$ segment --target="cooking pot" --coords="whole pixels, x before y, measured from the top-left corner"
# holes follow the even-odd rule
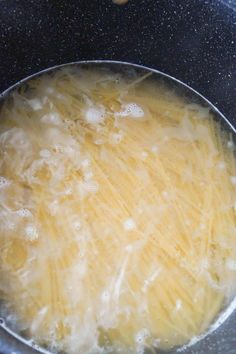
[[[236,94],[236,0],[129,0],[127,4],[119,6],[108,0],[71,0],[67,2],[63,0],[0,0],[0,93],[22,79],[46,68],[69,62],[96,59],[117,60],[140,64],[162,71],[186,83],[206,97],[226,116],[231,124],[235,126]],[[224,312],[221,326],[215,326],[209,334],[194,344],[183,348],[181,352],[187,354],[236,354],[236,308],[235,303]],[[0,354],[31,354],[40,352],[39,348],[16,335],[0,321]],[[168,353],[179,353],[178,348]]]

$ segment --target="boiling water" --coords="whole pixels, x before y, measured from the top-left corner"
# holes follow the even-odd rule
[[[236,280],[235,211],[236,172],[233,141],[230,134],[221,132],[208,109],[186,101],[171,90],[154,84],[147,76],[141,77],[124,76],[104,70],[89,70],[66,67],[53,73],[32,80],[11,94],[5,101],[1,110],[0,139],[0,243],[1,249],[0,280],[0,296],[4,304],[1,311],[10,327],[49,349],[74,354],[83,353],[143,353],[145,349],[167,349],[185,344],[194,337],[206,331],[219,312],[234,297]]]

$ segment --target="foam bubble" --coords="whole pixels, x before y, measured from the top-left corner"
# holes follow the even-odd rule
[[[123,138],[123,134],[121,133],[113,133],[112,135],[111,133],[110,139],[110,143],[113,144],[119,144],[121,142]]]
[[[126,231],[131,231],[135,229],[136,228],[136,224],[134,220],[131,218],[126,219],[123,223],[123,226]]]
[[[176,300],[175,309],[177,312],[181,309],[182,305],[182,301],[179,299]]]
[[[53,94],[55,91],[53,87],[48,86],[45,91],[47,94]]]
[[[82,168],[87,168],[90,164],[90,163],[89,159],[84,159],[81,163]]]
[[[32,215],[32,213],[30,212],[31,211],[25,208],[22,208],[18,210],[17,209],[16,213],[18,216],[23,217],[31,217]]]
[[[57,125],[61,125],[62,123],[61,119],[58,113],[56,112],[52,112],[47,114],[46,114],[41,118],[41,122],[46,124]]]
[[[104,120],[104,114],[105,112],[103,107],[97,108],[93,107],[89,107],[91,108],[88,108],[85,114],[85,120],[90,124],[98,124],[103,122]]]
[[[139,344],[143,344],[145,343],[147,338],[150,336],[150,331],[149,333],[148,329],[145,328],[141,330],[136,334],[135,339],[136,343]]]
[[[84,175],[84,180],[87,181],[91,180],[93,176],[93,174],[90,170],[90,172],[86,172]]]
[[[226,164],[224,162],[220,162],[220,164],[219,162],[217,166],[218,168],[218,169],[222,170],[226,168]]]
[[[79,231],[81,228],[81,222],[78,220],[77,220],[73,222],[73,228],[77,231]]]
[[[151,152],[155,153],[158,152],[158,146],[154,145],[151,147]]]
[[[232,176],[230,177],[231,183],[235,185],[236,183],[236,176]]]
[[[130,244],[126,246],[125,249],[128,253],[131,253],[132,252],[134,248],[133,249],[133,245]]]
[[[28,240],[33,241],[37,239],[38,239],[38,234],[37,230],[35,226],[31,224],[30,224],[26,226],[25,231],[25,235]]]
[[[45,158],[49,158],[51,156],[51,152],[50,151],[46,149],[41,149],[39,153],[40,157]]]
[[[101,298],[103,302],[108,302],[110,299],[110,293],[108,291],[104,291],[102,294]]]
[[[136,119],[142,119],[144,116],[144,112],[142,108],[140,106],[133,102],[125,104],[122,105],[122,110],[119,112],[115,114],[115,116],[122,117],[130,117]]]
[[[230,260],[227,260],[226,264],[227,268],[231,270],[236,271],[236,260],[228,259]]]
[[[141,159],[145,160],[148,156],[148,153],[146,151],[142,151],[144,152],[141,152]]]
[[[233,148],[234,146],[234,142],[231,140],[230,139],[227,143],[227,147],[229,148]]]
[[[39,110],[43,108],[42,101],[41,103],[40,99],[34,98],[36,99],[32,99],[28,100],[28,103],[33,110],[35,111]]]
[[[8,187],[11,183],[9,180],[2,176],[0,176],[0,189],[3,188],[4,188]]]

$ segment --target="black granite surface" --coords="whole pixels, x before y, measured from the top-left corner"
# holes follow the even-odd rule
[[[204,95],[230,118],[234,119],[236,107],[236,0],[130,0],[126,5],[118,6],[109,0],[0,0],[0,91],[28,75],[47,67],[76,60],[93,59],[109,59],[122,60],[146,65],[160,70],[184,81]]]
[[[145,65],[160,70],[185,82],[203,94],[225,114],[236,125],[236,0],[131,0],[124,6],[114,5],[111,0],[0,0],[0,92],[24,77],[51,66],[77,60],[100,59],[109,59],[126,61]],[[236,311],[220,329],[192,348],[186,349],[183,353],[194,354],[236,354]],[[35,352],[13,340],[0,327],[0,354],[16,353],[23,354]]]

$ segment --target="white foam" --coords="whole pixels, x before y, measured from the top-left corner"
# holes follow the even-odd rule
[[[53,87],[48,86],[45,91],[47,94],[53,94],[55,91]]]
[[[181,309],[182,305],[182,301],[179,299],[176,300],[175,309],[177,312]]]
[[[236,183],[236,176],[232,176],[230,177],[231,183],[235,185]]]
[[[83,187],[84,191],[91,193],[96,193],[98,191],[99,187],[97,182],[95,181],[86,181],[83,183]]]
[[[149,330],[145,328],[141,330],[135,335],[135,340],[137,344],[144,344],[149,336],[150,336],[150,332],[148,331]]]
[[[122,117],[128,117],[136,119],[143,119],[144,115],[144,111],[143,110],[140,106],[133,102],[125,104],[122,105],[122,110],[119,112],[115,114],[115,116]]]
[[[126,231],[131,231],[135,229],[136,228],[136,224],[134,220],[131,218],[126,219],[123,223],[123,226]]]
[[[84,175],[84,180],[87,181],[91,180],[93,176],[93,174],[90,170],[90,172],[86,172]]]
[[[0,176],[0,189],[3,188],[4,188],[8,187],[11,183],[9,180],[2,176]]]
[[[123,136],[122,132],[118,133],[115,133],[111,134],[110,139],[110,143],[113,144],[118,144],[122,141],[123,137]]]
[[[110,298],[110,294],[109,291],[105,291],[102,293],[101,300],[102,298],[102,302],[109,302]]]
[[[168,191],[164,191],[163,190],[162,195],[164,198],[168,198],[169,196],[169,192]]]
[[[157,268],[150,277],[145,280],[144,283],[143,288],[142,286],[142,291],[145,293],[150,286],[155,280],[158,277],[162,270],[161,268]]]
[[[37,98],[33,99],[28,100],[28,103],[33,110],[35,111],[39,110],[43,108],[42,102]]]
[[[90,163],[89,159],[84,159],[81,163],[82,168],[87,168],[90,164]]]
[[[62,121],[58,113],[56,112],[51,112],[47,114],[46,114],[41,118],[41,122],[45,124],[57,125],[56,126],[63,124],[62,123]]]
[[[220,168],[222,170],[226,168],[226,164],[224,162],[220,162],[220,164],[219,162],[217,166],[219,170]]]
[[[228,259],[230,260],[227,260],[226,264],[227,268],[233,271],[236,271],[236,260]]]
[[[25,208],[22,208],[18,210],[17,209],[16,213],[18,216],[23,217],[32,217],[32,213],[30,212],[31,211]]]
[[[157,338],[153,340],[152,345],[155,347],[159,347],[161,342],[161,340]]]
[[[85,120],[90,124],[98,124],[103,122],[105,117],[104,116],[105,111],[103,107],[95,108],[97,107],[89,107],[85,113]]]
[[[37,230],[35,226],[31,224],[30,224],[26,226],[25,231],[26,238],[31,241],[33,241],[37,239],[38,239],[38,234]]]
[[[230,140],[227,142],[227,147],[229,148],[233,148],[234,146],[234,142]]]
[[[73,222],[73,228],[77,231],[79,231],[81,228],[81,222],[78,220],[77,220]]]
[[[154,145],[151,147],[151,152],[155,153],[158,152],[158,146]]]
[[[51,156],[51,152],[50,151],[46,149],[41,149],[39,153],[40,157],[45,158],[49,158]]]

